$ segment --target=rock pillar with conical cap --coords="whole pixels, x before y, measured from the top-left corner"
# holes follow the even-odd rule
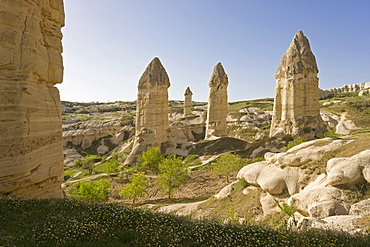
[[[320,115],[318,79],[317,74],[319,73],[315,57],[311,50],[309,42],[307,38],[300,30],[295,36],[289,47],[283,56],[279,66],[275,74],[276,83],[273,114],[270,132],[270,136],[289,135],[296,137],[300,136],[305,139],[311,139],[317,137],[322,137],[326,130]]]
[[[136,122],[136,131],[134,145],[132,152],[126,160],[124,164],[130,164],[135,162],[138,155],[144,151],[150,146],[155,146],[160,147],[162,143],[168,140],[168,130],[169,126],[168,117],[168,89],[170,85],[170,81],[165,69],[158,58],[156,56],[149,64],[139,80],[138,87]]]
[[[209,90],[208,106],[206,126],[206,138],[218,137],[222,137],[227,136],[227,124],[226,120],[228,111],[228,96],[227,92],[228,82],[228,77],[221,63],[218,63],[214,68],[212,74],[209,84],[210,92]]]
[[[193,93],[192,92],[188,86],[186,90],[185,89],[184,98],[184,117],[191,115],[192,98]]]

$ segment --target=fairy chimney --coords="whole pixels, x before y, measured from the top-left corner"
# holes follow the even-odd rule
[[[228,109],[228,97],[227,93],[228,81],[228,77],[224,70],[223,66],[219,62],[214,68],[212,74],[209,84],[210,92],[209,90],[208,105],[207,117],[206,126],[206,138],[218,137],[222,137],[227,136],[227,123],[226,121]]]
[[[317,137],[322,137],[326,130],[320,115],[318,79],[317,75],[319,71],[316,62],[315,57],[311,50],[309,42],[307,38],[300,30],[295,36],[288,49],[285,53],[275,74],[276,83],[273,114],[270,132],[270,136],[290,135],[294,137],[301,137],[305,139],[311,139]]]
[[[191,115],[192,98],[193,93],[192,92],[188,86],[184,94],[184,117]]]
[[[168,130],[169,126],[168,117],[168,89],[170,85],[169,78],[165,69],[158,58],[154,58],[149,64],[139,80],[138,89],[136,123],[136,132],[133,150],[125,162],[127,165],[135,162],[138,155],[147,149],[147,147],[152,146],[160,147],[162,143],[166,142],[168,139]]]
[[[0,17],[1,29],[0,64],[0,194],[31,198],[38,198],[63,197],[61,186],[63,179],[63,158],[61,108],[59,92],[55,85],[62,82],[63,75],[62,48],[62,36],[61,29],[64,25],[64,9],[63,0],[48,1],[40,0],[27,1],[1,1],[1,13]]]

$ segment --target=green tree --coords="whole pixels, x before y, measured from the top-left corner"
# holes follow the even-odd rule
[[[148,147],[147,150],[141,153],[138,158],[138,162],[140,163],[141,167],[143,170],[155,173],[158,173],[158,167],[164,158],[162,155],[159,147]]]
[[[118,172],[118,161],[113,159],[111,159],[105,162],[106,164],[105,171],[108,175],[114,173]]]
[[[168,198],[173,198],[174,190],[180,186],[186,183],[189,174],[187,168],[187,164],[182,163],[182,159],[174,155],[169,155],[167,158],[163,159],[158,168],[159,168],[158,182],[160,187],[164,193],[168,194]]]
[[[139,198],[145,195],[146,194],[146,190],[149,185],[149,181],[148,177],[143,174],[145,173],[139,173],[139,174],[131,179],[131,183],[128,184],[120,190],[119,194],[122,198],[127,199],[132,199],[134,204],[137,198]]]
[[[88,156],[87,156],[83,159],[77,159],[75,163],[77,167],[80,167],[84,169],[88,170],[89,173],[92,174],[95,163],[101,161],[101,157],[96,155],[90,155]]]
[[[77,193],[76,195],[72,196],[78,199],[83,200],[94,202],[96,202],[105,201],[111,191],[110,187],[110,183],[108,180],[104,179],[99,179],[101,180],[93,181],[83,181],[79,182],[78,186]]]
[[[234,154],[227,154],[225,155],[220,157],[216,159],[212,167],[212,172],[216,175],[222,177],[220,176],[225,176],[228,184],[229,182],[229,177],[231,173],[239,171],[245,164],[245,161]]]

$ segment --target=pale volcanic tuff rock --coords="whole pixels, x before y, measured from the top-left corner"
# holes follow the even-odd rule
[[[228,82],[228,77],[221,63],[218,63],[214,68],[212,74],[209,84],[210,92],[209,90],[208,105],[207,117],[206,128],[206,138],[219,137],[223,137],[227,136],[227,121],[226,121],[228,110],[228,96],[227,92]]]
[[[140,79],[138,86],[137,108],[136,123],[136,133],[134,147],[128,158],[126,159],[125,163],[128,164],[135,162],[138,155],[150,146],[156,146],[160,147],[163,143],[168,142],[170,133],[169,129],[168,114],[168,89],[170,86],[169,78],[165,69],[158,58],[154,58],[149,64]]]
[[[275,74],[276,83],[274,109],[270,133],[270,136],[286,135],[299,136],[307,139],[311,139],[315,137],[320,137],[327,131],[320,116],[318,77],[317,79],[318,70],[315,58],[311,50],[309,41],[300,30],[295,36],[287,51],[285,53]]]
[[[61,112],[61,106],[58,89],[54,85],[62,82],[63,75],[62,50],[62,36],[61,29],[64,24],[64,8],[62,0],[32,0],[28,1],[20,0],[0,1],[0,31],[1,35],[0,54],[0,157],[0,194],[34,198],[63,197],[61,186],[63,179],[63,158]]]
[[[188,86],[184,94],[184,117],[191,115],[192,98],[193,93],[192,92]]]

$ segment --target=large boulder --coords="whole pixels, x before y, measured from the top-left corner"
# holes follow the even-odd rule
[[[308,217],[312,217],[320,219],[330,216],[337,215],[348,215],[349,207],[345,197],[341,190],[333,187],[325,187],[309,190],[304,190],[299,193],[292,196],[294,208],[302,215]]]
[[[346,184],[354,184],[365,181],[370,182],[370,150],[366,150],[351,157],[347,157],[330,159],[327,164],[327,172],[328,176],[327,178],[328,184],[333,185],[331,186]]]

